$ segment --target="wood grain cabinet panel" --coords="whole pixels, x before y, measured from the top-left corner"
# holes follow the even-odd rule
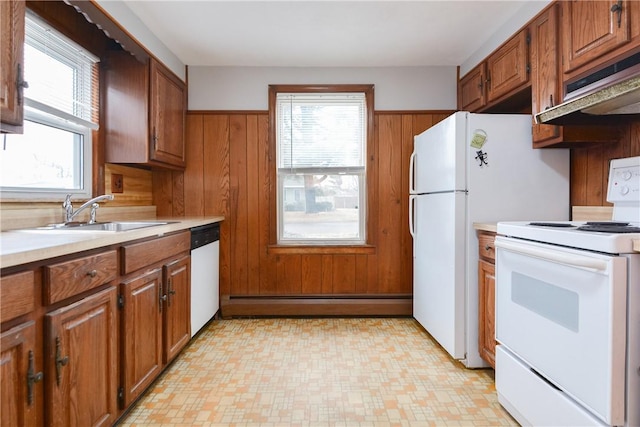
[[[35,275],[33,271],[26,271],[3,277],[0,283],[0,322],[4,322],[29,313],[33,311],[35,307]]]
[[[495,348],[496,344],[495,335],[495,247],[494,243],[496,234],[491,232],[479,231],[477,232],[479,244],[478,253],[479,253],[478,270],[478,341],[480,356],[495,369]]]
[[[560,2],[563,8],[562,37],[564,45],[564,72],[569,72],[587,64],[593,68],[596,59],[628,43],[631,39],[629,6],[631,2],[611,0],[605,1],[593,1],[572,0]]]
[[[144,267],[157,263],[175,254],[190,250],[191,239],[189,231],[184,231],[179,233],[166,236],[155,239],[137,243],[127,244],[122,247],[122,256],[123,274],[127,274],[139,270]]]
[[[117,414],[117,356],[116,305],[117,293],[115,287],[111,287],[74,303],[54,311],[45,316],[46,326],[46,373],[45,382],[47,394],[46,409],[48,426],[110,426],[115,422]]]
[[[525,85],[529,82],[529,54],[528,50],[529,38],[528,29],[522,30],[490,55],[487,60],[487,77],[486,75],[487,98],[488,102],[492,102],[509,93]]]
[[[481,260],[478,265],[479,303],[480,322],[479,323],[479,348],[481,357],[495,369],[495,349],[496,345],[495,334],[495,265]]]
[[[105,252],[72,260],[46,266],[44,270],[45,272],[44,289],[44,300],[46,304],[52,304],[73,296],[100,286],[108,282],[116,279],[118,272],[117,254],[116,250],[111,250]]]
[[[145,62],[141,62],[127,52],[115,51],[106,55],[104,71],[105,93],[104,99],[106,144],[105,145],[105,162],[112,163],[138,164],[171,169],[185,169],[186,85],[168,69],[152,58]]]
[[[121,284],[120,289],[122,301],[121,320],[121,353],[122,357],[121,374],[121,382],[123,389],[121,407],[126,408],[145,390],[160,373],[163,367],[162,353],[163,349],[162,340],[162,284],[163,280],[162,269],[158,267],[126,281]]]
[[[24,45],[25,17],[25,0],[2,0],[0,4],[0,128],[1,132],[11,132],[22,133],[23,125],[23,99]]]
[[[561,41],[558,36],[560,23],[559,15],[561,4],[553,3],[536,17],[530,25],[531,43],[531,75],[532,97],[532,114],[535,115],[562,102],[563,96],[563,74],[561,68]],[[578,147],[586,144],[601,143],[612,143],[616,141],[617,132],[609,126],[593,125],[571,125],[563,126],[534,123],[532,131],[533,148],[558,147]]]
[[[37,399],[43,393],[36,393],[35,387],[41,387],[42,375],[40,364],[40,355],[35,352],[36,340],[36,329],[34,321],[28,321],[5,332],[0,337],[0,396],[0,421],[2,426],[24,426],[28,427],[40,425],[37,416],[38,412],[37,407],[43,404]]]
[[[164,317],[164,362],[168,363],[180,352],[189,341],[191,337],[190,330],[190,256],[186,255],[164,266],[164,273],[165,277],[164,290],[166,297],[164,307],[165,312]]]
[[[486,105],[486,90],[485,86],[486,70],[486,63],[482,62],[460,79],[458,86],[458,109],[462,111],[477,111]]]

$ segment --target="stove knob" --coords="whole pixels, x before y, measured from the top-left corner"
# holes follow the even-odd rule
[[[623,178],[625,181],[631,179],[632,175],[633,174],[629,171],[624,171],[622,175],[623,175]]]
[[[622,195],[626,195],[628,194],[630,190],[628,186],[623,186],[622,188],[621,186],[620,192]]]

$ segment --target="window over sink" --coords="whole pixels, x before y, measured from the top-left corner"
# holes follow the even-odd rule
[[[0,154],[0,187],[3,199],[20,199],[61,200],[67,193],[79,198],[91,197],[92,187],[92,132],[98,129],[98,59],[49,25],[32,12],[27,11],[25,25],[25,80],[29,85],[24,91],[25,118],[23,134],[2,134]]]

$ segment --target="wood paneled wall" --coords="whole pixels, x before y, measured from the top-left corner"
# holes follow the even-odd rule
[[[374,194],[368,206],[369,215],[378,223],[367,248],[277,248],[269,241],[271,213],[269,208],[272,189],[269,181],[268,112],[190,112],[187,117],[187,168],[184,173],[172,171],[154,171],[154,200],[160,216],[224,215],[227,219],[221,224],[220,279],[223,316],[265,314],[411,314],[412,272],[412,241],[408,231],[408,171],[414,136],[448,116],[450,111],[420,113],[406,112],[379,112],[375,114],[375,135],[374,166],[368,173],[373,174]],[[347,304],[343,310],[336,310],[343,300],[366,301],[360,304]]]
[[[620,133],[619,141],[614,144],[607,144],[603,143],[590,145],[583,148],[579,148],[571,150],[571,206],[606,206],[611,204],[606,202],[606,196],[608,181],[609,163],[611,159],[627,157],[640,156],[640,117],[621,122],[618,128]]]

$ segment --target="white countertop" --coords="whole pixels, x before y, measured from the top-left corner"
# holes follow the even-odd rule
[[[0,232],[0,267],[4,268],[74,253],[153,236],[161,236],[165,234],[190,228],[223,221],[224,216],[211,216],[209,217],[162,219],[152,219],[152,221],[172,221],[168,224],[120,232],[100,231],[79,231],[57,230],[35,231],[17,230]]]

